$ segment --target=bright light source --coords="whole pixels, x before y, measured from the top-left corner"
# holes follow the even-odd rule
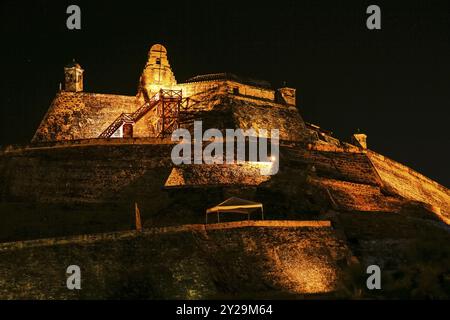
[[[271,156],[271,158],[270,158],[272,162],[275,162],[276,161],[276,157],[275,156]]]

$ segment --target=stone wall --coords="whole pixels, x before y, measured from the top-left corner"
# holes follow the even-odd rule
[[[381,191],[379,187],[370,185],[349,182],[330,179],[318,178],[320,179],[312,179],[311,182],[327,189],[330,197],[330,200],[333,204],[335,210],[344,211],[384,212],[399,212],[401,209],[404,202],[398,197],[384,195]]]
[[[240,164],[226,164],[196,165],[184,165],[173,168],[165,184],[165,187],[202,187],[224,185],[243,186],[257,186],[271,179],[269,175],[261,175],[261,169],[265,172],[269,172],[271,167],[271,163],[251,163],[247,162]]]
[[[183,89],[183,97],[189,97],[189,112],[214,112],[215,107],[224,102],[223,97],[229,97],[226,107],[230,109],[229,121],[233,121],[233,115],[237,125],[246,128],[252,125],[257,129],[263,126],[267,128],[280,128],[282,139],[298,139],[301,130],[304,130],[303,121],[295,108],[285,106],[274,103],[274,91],[228,81],[213,81],[183,84],[171,89]],[[78,92],[68,92],[62,91],[57,94],[44,118],[32,139],[33,143],[52,141],[87,139],[97,138],[112,122],[123,113],[134,113],[144,102],[142,96],[138,97]],[[149,112],[133,126],[133,137],[154,137],[156,133],[154,128],[157,118],[155,112]],[[239,88],[239,93],[234,93],[232,88]],[[214,113],[209,116],[202,115],[206,118],[214,117]],[[209,127],[226,128],[222,126],[211,126]],[[196,116],[195,114],[188,117]]]
[[[401,164],[374,152],[368,152],[367,154],[382,180],[383,184],[388,191],[398,194],[408,199],[425,202],[430,205],[430,211],[432,211],[448,224],[450,224],[450,191],[446,188],[440,185],[434,181],[411,169]]]
[[[310,196],[303,194],[308,187],[304,185],[305,168],[289,168],[282,159],[279,173],[274,176],[260,176],[260,165],[237,165],[237,170],[226,167],[209,166],[174,167],[170,157],[173,144],[166,140],[158,141],[154,139],[96,139],[92,141],[52,142],[20,148],[8,148],[0,154],[0,241],[62,235],[122,230],[129,228],[134,224],[134,202],[138,203],[146,225],[157,226],[204,222],[204,210],[232,196],[264,202],[266,214],[276,219],[317,210],[320,206],[319,195],[312,191]],[[296,184],[288,183],[296,175]],[[314,203],[307,199],[316,198]]]
[[[312,142],[317,140],[317,136],[310,130],[306,128],[304,122],[296,108],[288,107],[267,101],[250,98],[242,96],[224,95],[218,95],[213,97],[206,102],[196,104],[200,107],[190,113],[190,117],[195,120],[202,120],[204,129],[210,128],[229,129],[239,128],[245,130],[253,128],[257,131],[261,129],[278,129],[281,140]]]
[[[224,93],[237,95],[248,96],[254,98],[262,99],[271,101],[275,102],[275,90],[263,88],[240,83],[235,81],[225,80],[214,80],[212,81],[206,81],[178,84],[178,86],[183,92],[183,97],[190,97],[194,98],[199,95],[205,92],[208,92],[212,90],[216,91],[218,93]]]
[[[55,97],[48,111],[36,132],[32,142],[36,142],[96,138],[122,113],[132,113],[139,107],[135,97],[118,95],[77,92],[69,92],[61,91]]]
[[[0,245],[0,299],[112,299],[116,298],[171,299],[237,298],[249,295],[253,297],[295,297],[312,294],[331,294],[338,289],[341,270],[349,256],[349,250],[331,228],[321,224],[283,223],[257,227],[243,222],[234,226],[226,225],[222,229],[219,224],[210,229],[203,226],[186,226],[182,228],[149,229],[142,233],[129,232],[95,236],[26,242],[4,245]],[[66,287],[66,268],[70,265],[79,265],[82,273],[81,284],[82,290],[69,291]]]
[[[287,147],[282,149],[287,154],[292,166],[296,164],[301,164],[305,166],[309,166],[311,173],[320,177],[332,178],[338,180],[342,180],[350,182],[379,186],[381,182],[370,161],[364,153],[346,152],[333,152],[317,150],[313,149],[309,150],[299,147]]]
[[[437,188],[435,184],[410,177],[402,170],[398,170],[394,187],[408,189],[411,195],[401,193],[381,182],[379,175],[365,153],[310,150],[294,143],[284,144],[280,147],[280,170],[275,176],[262,176],[257,167],[247,164],[231,169],[225,166],[195,166],[175,167],[170,158],[173,145],[167,140],[134,138],[130,139],[81,140],[70,142],[50,142],[23,148],[8,148],[0,154],[0,241],[117,230],[122,230],[132,227],[134,223],[134,202],[138,203],[146,226],[161,226],[203,222],[205,210],[232,196],[263,202],[266,215],[274,219],[316,219],[317,215],[333,208],[333,201],[330,197],[330,192],[339,210],[380,211],[400,211],[404,204],[397,198],[422,201],[430,205],[429,211],[443,216],[448,195],[443,187]],[[311,178],[320,180],[324,183],[312,183]]]
[[[170,157],[171,144],[164,144],[124,145],[107,144],[97,145],[68,146],[56,148],[32,148],[4,153],[0,155],[0,175],[2,179],[2,190],[1,199],[31,202],[50,203],[100,203],[127,198],[132,194],[134,198],[145,197],[152,197],[152,191],[160,192],[160,188],[169,175],[172,163]]]
[[[247,99],[241,99],[230,99],[228,103],[231,105],[233,111],[233,115],[237,128],[248,129],[253,128],[257,130],[262,129],[278,129],[280,134],[280,139],[284,140],[299,141],[304,141],[308,142],[314,139],[314,138],[306,128],[300,114],[296,108],[289,108],[286,106],[281,105],[256,103]]]

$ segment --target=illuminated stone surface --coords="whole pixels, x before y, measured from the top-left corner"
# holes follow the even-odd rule
[[[163,47],[156,44],[151,51],[135,96],[85,93],[79,80],[68,79],[65,90],[57,94],[29,146],[3,147],[0,154],[0,242],[52,237],[33,246],[21,242],[0,246],[0,298],[72,298],[79,294],[84,298],[130,297],[159,298],[175,298],[238,297],[261,294],[268,298],[317,294],[331,297],[338,293],[352,296],[347,282],[350,256],[361,265],[378,264],[386,271],[386,277],[400,272],[414,279],[430,278],[416,290],[406,281],[385,286],[382,297],[399,297],[397,292],[410,292],[418,297],[445,297],[445,269],[449,236],[450,210],[450,193],[447,188],[411,169],[368,149],[361,134],[349,143],[334,138],[330,132],[304,122],[295,104],[295,92],[290,88],[273,89],[266,83],[224,73],[196,76],[183,83],[176,82]],[[183,90],[183,96],[189,98],[183,127],[192,129],[192,119],[203,120],[203,128],[280,129],[280,172],[273,176],[261,176],[258,168],[250,164],[227,166],[218,165],[174,166],[170,158],[173,143],[167,139],[156,139],[152,126],[157,116],[151,112],[133,125],[133,139],[95,139],[122,113],[131,113],[143,104],[142,91],[155,92],[161,87]],[[237,225],[217,228],[191,225],[204,223],[205,210],[232,196],[263,202],[265,216],[282,224],[307,220],[332,220],[333,227]],[[67,292],[62,279],[57,286],[50,286],[74,256],[89,266],[87,288],[80,293]],[[124,231],[134,228],[134,202],[139,204],[144,226],[143,237]],[[403,269],[405,265],[421,265],[414,269]],[[68,236],[86,234],[76,241]],[[431,253],[438,258],[421,261]],[[48,265],[48,269],[40,269],[40,263]],[[414,254],[423,246],[424,253]],[[60,242],[54,237],[64,237]]]
[[[295,90],[288,88],[280,89],[283,95],[279,97],[269,84],[260,81],[244,79],[227,73],[193,77],[186,82],[178,85],[168,59],[167,51],[160,43],[151,47],[139,83],[136,96],[129,96],[83,92],[83,71],[78,64],[74,64],[69,68],[65,68],[66,78],[66,90],[58,92],[32,140],[35,143],[39,142],[96,138],[118,117],[123,113],[132,113],[145,103],[143,93],[146,92],[150,98],[161,89],[182,90],[183,98],[190,98],[183,106],[187,108],[185,117],[194,118],[208,122],[209,126],[221,129],[231,128],[280,129],[280,139],[293,140],[310,140],[311,138],[298,111],[295,107]],[[151,112],[134,124],[133,137],[156,137],[156,132],[154,126],[156,118],[155,114]]]
[[[211,298],[221,298],[245,292],[261,297],[274,295],[291,296],[326,293],[336,289],[339,275],[338,261],[348,259],[349,252],[344,242],[338,238],[330,227],[314,226],[296,226],[301,224],[280,221],[279,227],[275,221],[266,227],[245,226],[246,222],[239,222],[234,225],[216,225],[211,229],[198,225],[161,229],[147,230],[142,234],[131,232],[72,238],[57,241],[47,240],[26,242],[0,247],[0,298],[46,299],[51,298],[114,298],[126,296],[131,297],[164,299],[169,298],[188,299]],[[58,268],[75,260],[83,269],[82,291],[70,291],[65,288],[65,274]],[[41,264],[46,266],[38,271],[32,266]],[[16,266],[13,262],[19,258],[22,264]]]
[[[166,48],[160,44],[156,44],[151,47],[148,55],[148,59],[141,76],[140,81],[140,89],[146,90],[150,97],[157,92],[158,92],[161,87],[170,88],[177,83],[174,75],[171,69],[168,58]]]

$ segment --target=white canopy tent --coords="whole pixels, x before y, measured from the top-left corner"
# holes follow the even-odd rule
[[[220,222],[220,213],[227,213],[225,212],[246,214],[250,221],[250,214],[260,209],[261,210],[262,220],[264,220],[264,216],[263,207],[262,203],[255,202],[248,200],[232,197],[213,207],[206,210],[206,225],[208,222],[208,215],[212,213],[217,213],[217,222]]]

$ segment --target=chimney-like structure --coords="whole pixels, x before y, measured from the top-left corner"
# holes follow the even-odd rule
[[[65,77],[65,84],[64,89],[65,91],[74,92],[82,92],[83,90],[83,75],[84,71],[78,63],[73,60],[72,62],[67,65],[64,69]]]

